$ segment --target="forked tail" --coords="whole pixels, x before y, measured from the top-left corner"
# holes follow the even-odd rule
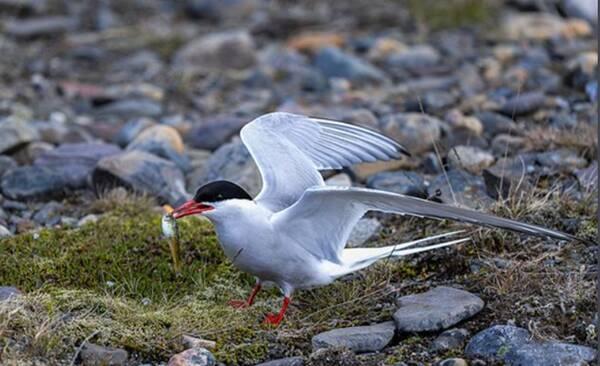
[[[441,239],[463,233],[465,230],[461,230],[433,236],[409,242],[396,245],[377,248],[349,248],[342,251],[341,257],[345,271],[339,274],[340,276],[357,271],[366,267],[381,259],[392,257],[399,257],[462,243],[470,240],[470,237],[447,241],[422,247],[410,248],[416,245]]]

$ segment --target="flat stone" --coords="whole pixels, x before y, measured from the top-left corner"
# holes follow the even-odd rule
[[[373,218],[361,218],[351,231],[346,247],[358,247],[365,243],[372,237],[377,234],[381,227],[381,223],[377,219]]]
[[[432,180],[428,188],[428,194],[430,198],[447,204],[474,209],[479,209],[490,205],[494,202],[487,192],[487,188],[484,181],[481,177],[473,175],[467,172],[458,170],[453,170],[440,174]]]
[[[443,332],[432,342],[431,349],[435,351],[462,349],[463,346],[470,334],[468,330],[460,328],[456,328],[454,329],[449,329]]]
[[[398,193],[405,195],[413,196],[423,198],[427,198],[427,188],[425,184],[425,181],[421,175],[417,173],[409,171],[395,171],[393,172],[381,172],[372,176],[367,179],[367,186],[371,188]]]
[[[255,365],[256,366],[303,366],[304,364],[304,359],[301,357],[289,357],[285,358],[274,360],[269,361]]]
[[[198,149],[211,150],[215,150],[228,141],[249,121],[247,119],[230,116],[219,116],[205,120],[199,125],[194,127],[185,135],[185,139],[188,145]]]
[[[441,127],[443,122],[435,117],[420,113],[397,113],[384,117],[381,121],[380,129],[389,137],[395,140],[405,147],[413,154],[418,154],[428,150],[441,138]]]
[[[43,16],[41,17],[26,19],[12,20],[6,23],[4,27],[4,32],[10,36],[21,39],[27,39],[46,36],[53,36],[65,33],[76,28],[77,22],[76,18],[65,16]]]
[[[206,183],[216,180],[228,180],[237,183],[247,190],[253,196],[257,195],[262,185],[261,181],[260,174],[251,156],[239,138],[235,140],[222,146],[214,152],[205,164],[203,172],[195,181],[191,183],[194,189]]]
[[[80,355],[81,360],[83,365],[88,366],[126,366],[128,359],[128,354],[125,350],[117,348],[112,348],[96,345],[92,343],[86,343],[82,349]]]
[[[39,139],[39,135],[35,129],[25,122],[17,119],[7,119],[0,122],[0,136],[3,136],[0,140],[0,153],[10,152],[15,149],[26,144]]]
[[[382,71],[369,63],[355,56],[344,52],[336,47],[324,47],[315,55],[315,67],[321,71],[327,78],[342,78],[350,80],[352,82],[380,82],[384,80],[385,76]]]
[[[112,141],[117,144],[123,147],[127,146],[131,141],[143,131],[148,128],[156,125],[156,121],[150,118],[144,117],[133,119],[125,123],[117,133],[112,137]]]
[[[483,125],[484,133],[492,136],[501,133],[515,133],[517,130],[517,126],[515,122],[510,118],[501,114],[496,113],[488,111],[477,113],[474,116],[480,120]]]
[[[394,314],[394,320],[398,331],[405,332],[426,332],[443,330],[452,326],[474,315],[483,309],[484,303],[480,298],[466,291],[448,287],[437,287],[426,292],[418,294],[405,296],[398,299],[398,309]]]
[[[134,99],[120,99],[102,106],[95,109],[95,113],[101,116],[112,116],[124,118],[145,117],[159,117],[162,113],[162,105],[159,103],[150,99],[142,98],[136,98]]]
[[[15,200],[31,200],[42,199],[46,200],[49,198],[59,197],[68,191],[78,187],[71,185],[69,178],[60,172],[49,167],[29,166],[25,166],[10,170],[4,174],[0,182],[0,187],[3,195]]]
[[[179,205],[188,198],[188,194],[185,190],[185,181],[182,173],[174,163],[151,154],[134,150],[106,157],[100,160],[92,173],[91,179],[93,187],[98,192],[120,186],[142,193],[146,193],[155,196],[172,205]]]
[[[534,112],[544,105],[546,98],[545,93],[540,92],[528,92],[519,94],[506,100],[500,107],[499,111],[504,114],[511,117],[516,116],[523,115]]]
[[[127,147],[128,151],[135,150],[144,151],[174,162],[181,170],[186,171],[190,169],[190,163],[184,152],[184,146],[182,138],[175,128],[165,125],[154,125],[144,130],[138,135],[134,139]]]
[[[168,366],[213,366],[217,364],[215,359],[211,352],[206,349],[202,348],[191,348],[173,356],[169,359]]]
[[[448,154],[448,162],[451,166],[463,169],[474,174],[480,174],[482,170],[490,166],[494,163],[494,156],[488,152],[478,147],[472,146],[459,145],[452,148]]]
[[[523,328],[507,325],[495,325],[476,334],[469,342],[465,350],[465,355],[471,357],[481,357],[499,361],[508,366],[526,365],[531,366],[564,365],[586,365],[595,359],[597,353],[593,348],[577,345],[550,341],[544,342],[533,340],[529,332]]]
[[[395,327],[394,322],[390,321],[374,325],[343,328],[335,329],[315,335],[312,339],[313,350],[330,347],[345,347],[355,352],[369,352],[378,351],[384,348],[392,339],[395,333]]]
[[[4,155],[0,155],[0,178],[2,177],[5,172],[9,170],[17,167],[17,162],[12,158],[8,156]]]
[[[587,160],[579,156],[579,155],[576,151],[564,148],[552,151],[547,151],[536,155],[536,159],[539,164],[550,169],[551,171],[556,172],[569,173],[573,172],[577,169],[586,167],[588,164]]]
[[[174,67],[180,69],[185,73],[194,73],[211,71],[226,70],[242,70],[253,66],[256,61],[255,46],[253,38],[247,31],[239,30],[211,33],[191,41],[180,49],[174,56]]]
[[[22,292],[15,287],[9,286],[0,286],[0,302],[8,300],[8,299],[16,297],[21,296]],[[0,233],[0,238],[2,237]]]

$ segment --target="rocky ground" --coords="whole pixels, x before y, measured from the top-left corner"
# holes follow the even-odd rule
[[[348,245],[387,245],[457,228],[470,229],[472,243],[380,264],[322,289],[298,292],[285,322],[277,330],[261,325],[262,315],[279,307],[279,294],[266,291],[253,308],[238,312],[226,306],[229,298],[246,296],[253,279],[234,270],[221,253],[209,223],[191,217],[181,222],[184,271],[178,276],[172,272],[167,241],[161,236],[159,222],[163,204],[181,204],[198,185],[216,179],[231,179],[256,194],[262,186],[256,168],[236,134],[245,123],[266,112],[285,111],[340,120],[379,130],[409,148],[413,157],[393,162],[365,164],[324,173],[330,184],[373,187],[480,210],[554,228],[594,241],[597,236],[597,19],[583,1],[412,1],[270,1],[250,0],[122,1],[0,0],[0,363],[10,365],[167,365],[251,365],[270,361],[269,365],[582,365],[593,362],[599,325],[596,309],[597,246],[576,242],[557,242],[452,223],[372,214],[360,221]]]

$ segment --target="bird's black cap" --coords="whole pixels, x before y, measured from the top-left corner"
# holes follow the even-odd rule
[[[207,202],[216,202],[231,199],[246,199],[251,200],[252,198],[244,189],[235,183],[223,180],[219,180],[208,183],[198,188],[193,199],[196,203]]]

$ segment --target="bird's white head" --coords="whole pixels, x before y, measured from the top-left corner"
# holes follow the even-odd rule
[[[222,180],[208,183],[198,188],[193,198],[183,204],[173,211],[173,217],[176,219],[190,215],[197,214],[202,214],[210,218],[215,215],[219,215],[219,211],[224,211],[229,207],[234,200],[252,200],[251,196],[241,187],[234,183]]]

